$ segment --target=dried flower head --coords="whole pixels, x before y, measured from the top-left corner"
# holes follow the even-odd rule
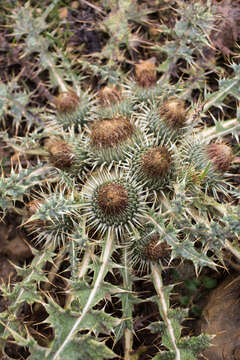
[[[175,97],[169,99],[162,104],[160,108],[160,114],[161,118],[165,121],[168,126],[172,128],[181,128],[185,125],[186,121],[186,113],[185,102],[182,100]]]
[[[126,118],[122,117],[117,117],[110,119],[98,120],[93,123],[90,129],[89,145],[92,151],[93,156],[98,164],[109,163],[113,161],[117,161],[122,160],[125,156],[124,154],[128,147],[140,136],[140,132],[135,126],[135,125]]]
[[[75,112],[77,110],[79,103],[79,98],[77,94],[72,90],[70,90],[66,92],[62,92],[56,97],[55,98],[55,104],[57,109],[59,113],[63,114]]]
[[[223,143],[213,143],[207,146],[207,155],[213,165],[218,171],[222,172],[226,172],[229,168],[233,159],[233,155],[231,147]]]
[[[150,261],[156,262],[160,259],[168,255],[170,248],[167,242],[165,241],[161,241],[160,239],[160,235],[156,233],[151,236],[151,240],[148,242],[143,250],[143,257]]]
[[[47,149],[49,152],[49,159],[51,164],[56,167],[62,170],[65,170],[71,167],[75,159],[75,155],[73,154],[71,146],[69,144],[62,140],[56,140],[58,139],[53,140],[49,139],[46,143],[45,145]]]
[[[223,143],[218,143],[206,144],[204,139],[196,137],[188,138],[182,142],[180,150],[182,160],[181,162],[182,166],[180,178],[183,177],[185,182],[195,191],[200,189],[204,189],[204,191],[209,191],[213,194],[214,198],[218,199],[218,193],[224,194],[227,196],[231,190],[231,186],[227,178],[224,174],[230,167],[233,157],[231,148],[227,145]]]
[[[122,143],[132,136],[135,130],[134,125],[129,121],[122,117],[117,118],[100,120],[94,122],[91,128],[91,142],[92,146],[99,149],[104,148],[109,148],[113,147]]]
[[[158,190],[169,181],[174,170],[175,166],[173,155],[173,150],[171,146],[163,145],[156,145],[156,141],[150,139],[146,139],[146,141],[141,143],[135,143],[133,147],[125,154],[128,158],[124,164],[125,169],[130,176],[134,176],[137,181],[142,182],[144,187],[148,190]]]
[[[99,94],[99,100],[101,105],[106,106],[108,106],[117,103],[121,100],[121,90],[116,87],[118,86],[106,86],[100,89],[98,96]]]
[[[162,238],[160,234],[154,230],[153,226],[147,224],[144,228],[139,231],[139,237],[133,236],[128,244],[128,254],[130,263],[134,266],[140,266],[140,271],[147,267],[148,268],[151,263],[161,261],[161,263],[165,263],[165,262],[170,260],[170,256],[171,251],[170,247],[166,241]]]
[[[171,164],[171,155],[168,149],[164,146],[157,146],[150,148],[144,152],[141,158],[141,168],[146,176],[150,178],[162,178],[166,176],[169,172]]]
[[[156,60],[153,56],[152,58],[151,58],[147,60],[140,60],[139,64],[135,64],[135,73],[136,79],[139,85],[145,88],[148,88],[154,86],[156,82],[157,78],[157,73],[155,64]]]
[[[98,193],[98,204],[100,209],[107,215],[114,215],[120,213],[126,209],[128,202],[128,195],[126,189],[121,185],[117,183],[111,183],[103,185],[99,190]]]

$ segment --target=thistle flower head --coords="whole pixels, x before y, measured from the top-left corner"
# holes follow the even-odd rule
[[[233,159],[233,155],[231,147],[223,143],[212,143],[207,146],[207,148],[206,152],[209,159],[215,168],[217,170],[223,173],[227,171],[228,171],[229,168]]]
[[[54,99],[54,100],[58,113],[63,114],[71,113],[76,112],[79,104],[79,100],[80,100],[78,96],[73,90],[68,90],[70,91],[62,92]]]
[[[91,228],[95,229],[96,232],[104,233],[110,228],[114,229],[116,234],[118,235],[125,231],[129,233],[135,228],[137,228],[141,226],[142,219],[146,211],[146,196],[141,184],[137,183],[132,179],[126,180],[123,174],[115,172],[98,172],[91,177],[83,188],[82,193],[83,203],[82,205],[84,214],[86,217],[87,225]]]
[[[108,106],[112,104],[118,103],[121,99],[121,90],[116,87],[118,86],[106,86],[100,89],[98,96],[99,96],[99,100],[102,106]]]
[[[140,60],[139,64],[135,64],[135,71],[136,79],[138,83],[141,87],[148,88],[154,86],[156,82],[157,78],[156,66],[155,65],[156,60],[154,57],[147,60]]]
[[[52,140],[50,139],[46,142],[45,146],[49,152],[49,159],[51,164],[56,167],[62,170],[65,170],[70,168],[73,163],[75,159],[75,156],[70,145],[64,141],[59,139],[60,140],[56,139]]]
[[[56,117],[57,122],[67,127],[74,125],[80,127],[87,122],[87,115],[89,114],[91,105],[95,103],[94,95],[89,94],[89,91],[81,92],[81,96],[78,96],[76,92],[71,89],[60,93],[54,100],[57,112]]]
[[[90,136],[89,143],[91,151],[93,156],[96,160],[96,164],[108,164],[112,162],[121,160],[125,157],[124,152],[140,135],[140,132],[133,123],[126,118],[122,117],[116,117],[116,118],[100,120],[95,121],[90,129]]]
[[[170,169],[170,165],[171,155],[168,149],[164,146],[156,146],[151,148],[150,148],[144,152],[141,158],[141,169],[143,170],[144,174],[150,178],[154,178],[156,179],[165,177],[168,173]]]
[[[181,105],[179,110],[176,105],[179,104],[179,100],[175,98],[170,98],[173,99],[162,103],[162,105],[159,105],[159,101],[148,102],[148,104],[143,104],[141,107],[141,112],[138,116],[138,120],[140,125],[150,136],[154,136],[158,144],[167,144],[170,140],[173,144],[175,142],[179,142],[179,137],[183,135],[186,131],[187,127],[186,119],[187,121],[186,110],[182,111],[183,107],[182,101],[180,101]]]
[[[136,142],[126,154],[128,158],[123,166],[127,172],[130,176],[134,176],[136,180],[142,182],[147,190],[158,190],[169,181],[173,172],[175,168],[175,161],[174,161],[172,145],[170,143],[167,145],[156,145],[156,140],[146,138],[146,141],[138,143]]]
[[[27,231],[34,235],[34,240],[36,244],[41,244],[45,246],[51,243],[55,246],[59,246],[65,244],[69,239],[70,235],[77,223],[76,221],[79,216],[78,206],[76,205],[73,191],[69,193],[67,188],[60,185],[58,185],[52,189],[50,185],[35,194],[37,198],[26,205],[26,220],[23,225]]]
[[[230,166],[233,157],[231,148],[227,145],[222,143],[217,143],[207,144],[201,139],[199,139],[194,137],[184,141],[181,146],[180,152],[182,159],[181,159],[183,167],[183,174],[184,178],[189,177],[192,179],[190,183],[194,182],[195,185],[202,187],[207,191],[211,191],[216,199],[219,191],[226,195],[228,194],[230,187],[226,177],[224,176],[224,172],[228,170]]]
[[[107,119],[99,121],[94,122],[91,128],[91,136],[90,134],[92,146],[99,149],[104,148],[109,148],[113,147],[122,143],[132,136],[134,132],[135,128],[133,124],[125,118],[119,117],[120,118]]]
[[[160,262],[163,263],[170,259],[169,254],[170,256],[170,247],[168,244],[160,234],[154,230],[153,226],[147,224],[144,228],[139,231],[138,235],[131,238],[128,246],[129,260],[133,267],[140,264],[140,268],[141,272],[144,268],[149,268],[151,263],[162,261]]]
[[[127,191],[124,187],[124,186],[117,183],[108,183],[110,184],[105,184],[100,187],[98,191],[97,199],[99,207],[102,211],[104,213],[107,215],[114,215],[120,213],[126,209],[128,202],[128,195]]]
[[[160,111],[161,120],[164,120],[169,127],[174,128],[181,128],[185,126],[186,120],[186,113],[185,102],[179,98],[173,97],[163,103],[160,108],[159,113]]]

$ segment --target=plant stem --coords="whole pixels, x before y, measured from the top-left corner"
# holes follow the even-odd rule
[[[59,357],[62,352],[66,346],[71,340],[75,332],[91,307],[92,303],[99,288],[104,277],[105,272],[108,262],[109,259],[111,255],[113,246],[113,241],[114,237],[112,232],[111,229],[108,233],[104,250],[102,254],[102,264],[99,271],[96,281],[85,306],[83,309],[81,316],[77,319],[74,325],[62,344],[57,351],[52,359],[53,360],[57,360],[61,359]]]
[[[131,360],[132,343],[133,341],[132,331],[129,329],[127,327],[124,333],[124,360]]]
[[[124,360],[131,360],[131,356],[133,340],[133,333],[132,329],[126,328],[124,332]],[[128,253],[127,248],[124,248],[123,253],[124,268],[123,275],[123,283],[124,289],[127,289],[130,293],[132,290],[132,283],[129,275],[128,258]],[[132,317],[132,314],[131,307],[127,306],[127,309],[124,309],[125,315],[125,316],[130,317]]]
[[[93,249],[91,248],[87,248],[84,254],[81,265],[80,270],[79,270],[77,275],[76,275],[78,280],[79,280],[84,277],[84,276],[86,273],[87,272],[90,261],[93,251]],[[65,306],[65,308],[66,310],[71,303],[74,296],[70,293],[68,296]]]
[[[163,319],[167,327],[168,331],[176,356],[175,360],[181,360],[180,350],[179,350],[177,346],[173,328],[170,319],[169,319],[167,314],[168,308],[166,300],[164,294],[163,290],[163,286],[161,272],[158,265],[156,263],[152,263],[154,264],[151,264],[152,274],[156,291],[160,299],[161,305],[162,305],[162,309]]]
[[[209,140],[211,140],[220,136],[220,135],[223,136],[227,135],[233,132],[233,131],[240,130],[240,124],[236,118],[228,120],[219,122],[216,126],[209,127],[200,131],[197,128],[197,132],[195,136],[199,138],[206,138]],[[218,131],[217,129],[219,126],[223,128],[223,130],[222,131]]]

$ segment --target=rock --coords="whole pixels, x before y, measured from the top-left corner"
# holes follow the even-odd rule
[[[240,360],[240,276],[227,278],[222,284],[212,291],[207,304],[204,308],[200,322],[200,329],[201,333],[214,334],[216,335],[212,341],[212,346],[203,352],[204,356],[200,359],[217,360]]]

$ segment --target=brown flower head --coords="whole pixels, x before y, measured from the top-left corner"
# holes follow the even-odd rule
[[[170,248],[166,241],[162,242],[160,240],[160,235],[156,233],[157,234],[152,235],[151,240],[145,247],[144,250],[144,254],[143,254],[148,260],[153,261],[157,261],[162,258],[169,254]]]
[[[162,146],[157,146],[152,148],[151,148],[144,153],[141,159],[141,167],[144,173],[148,176],[154,178],[164,177],[169,172],[171,164],[171,155],[169,151],[166,147]]]
[[[63,170],[68,168],[73,164],[75,157],[75,156],[72,151],[71,146],[65,142],[61,140],[48,140],[45,146],[48,150],[50,155],[49,156],[50,161],[52,165],[58,168]]]
[[[98,192],[98,204],[100,209],[107,215],[115,215],[119,214],[126,209],[128,202],[128,195],[126,189],[121,185],[117,183],[109,183],[111,184],[106,184],[101,187]]]
[[[54,101],[57,109],[59,113],[65,114],[67,113],[71,113],[77,110],[79,103],[79,98],[77,94],[72,90],[70,90],[66,92],[61,92],[55,99]]]
[[[98,96],[99,94],[99,100],[101,104],[101,105],[106,106],[119,102],[121,98],[121,91],[115,86],[106,86],[100,89]]]
[[[157,78],[157,73],[155,64],[156,60],[155,58],[151,58],[147,60],[140,60],[139,64],[135,64],[135,73],[136,79],[139,85],[145,88],[148,88],[154,86],[156,82]]]
[[[133,135],[135,131],[134,125],[130,123],[127,119],[120,117],[119,118],[107,119],[102,120],[98,120],[94,122],[91,128],[91,132],[90,137],[92,146],[99,149],[104,148],[111,148],[117,145],[121,144]]]
[[[223,143],[213,143],[207,146],[207,155],[209,159],[217,170],[221,172],[227,172],[229,168],[233,159],[233,155],[231,147]]]
[[[170,127],[175,128],[180,128],[184,126],[186,121],[186,112],[185,103],[183,100],[173,97],[175,98],[171,98],[163,103],[160,108],[160,114],[162,118]]]

